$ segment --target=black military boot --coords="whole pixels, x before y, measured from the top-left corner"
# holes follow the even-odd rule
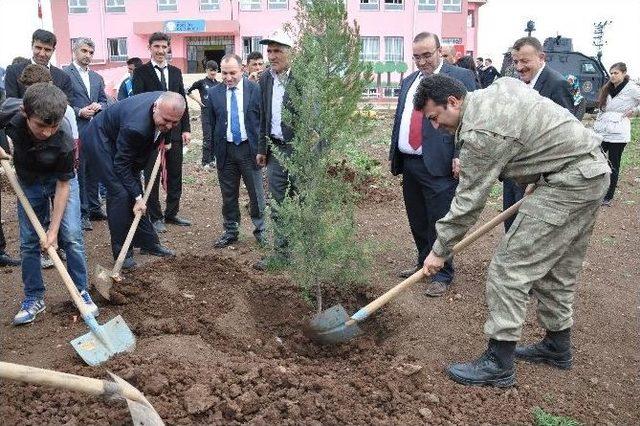
[[[570,328],[564,330],[555,332],[551,331],[547,331],[546,335],[542,341],[532,345],[516,347],[515,352],[516,358],[535,363],[545,363],[561,369],[571,369],[573,359],[570,344]]]
[[[467,363],[452,364],[448,366],[446,371],[451,379],[458,383],[466,385],[488,385],[502,388],[513,386],[516,381],[513,355],[516,343],[507,341],[499,341],[491,339],[489,342],[488,349],[477,359],[471,362]]]

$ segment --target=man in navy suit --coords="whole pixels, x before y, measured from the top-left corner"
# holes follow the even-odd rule
[[[95,45],[93,41],[87,38],[80,38],[73,43],[74,62],[63,69],[71,78],[72,92],[69,102],[75,113],[79,133],[82,133],[91,120],[107,106],[107,101],[103,77],[88,68],[95,52]],[[98,194],[98,181],[91,169],[87,167],[86,157],[80,148],[78,175],[81,204],[81,213],[83,229],[92,230],[90,220],[106,220],[106,215],[102,210]]]
[[[137,212],[145,213],[147,208],[143,198],[143,189],[140,176],[150,158],[156,158],[159,145],[169,140],[169,132],[179,124],[186,106],[184,97],[173,92],[150,92],[131,97],[112,105],[96,116],[84,130],[80,136],[85,142],[83,147],[88,160],[107,187],[107,210],[112,249],[114,260],[118,256],[134,217]],[[141,248],[141,254],[149,254],[163,257],[175,254],[160,244],[157,234],[148,216],[144,215],[140,221],[132,245]],[[130,249],[123,265],[123,269],[130,269],[136,266]]]
[[[538,92],[542,96],[546,97],[568,110],[575,115],[574,99],[568,82],[560,73],[546,65],[543,47],[538,39],[534,37],[524,37],[517,40],[512,47],[512,57],[515,69],[521,80]],[[525,189],[511,179],[503,179],[503,206],[505,210],[523,198]],[[505,232],[507,232],[517,216],[513,216],[504,221]]]
[[[6,97],[23,98],[26,88],[18,81],[25,67],[31,63],[40,65],[48,68],[51,74],[54,85],[61,89],[69,99],[72,95],[71,82],[69,76],[62,70],[50,64],[49,62],[55,50],[57,42],[56,36],[52,33],[42,29],[37,29],[32,36],[32,61],[8,66],[6,71],[5,82]]]
[[[395,116],[389,157],[392,175],[403,174],[402,186],[406,210],[411,230],[417,249],[418,254],[415,266],[408,270],[401,272],[400,276],[405,278],[419,270],[436,239],[435,223],[448,212],[455,192],[460,165],[454,147],[452,136],[433,128],[430,122],[421,111],[414,110],[413,98],[422,77],[440,73],[451,76],[464,84],[469,92],[476,88],[475,75],[469,70],[457,67],[444,62],[441,57],[441,48],[438,36],[424,31],[415,36],[413,43],[413,57],[418,70],[404,79],[402,83]],[[426,295],[434,297],[442,296],[451,284],[454,272],[452,262],[448,261],[427,286]]]
[[[264,215],[265,203],[261,169],[257,162],[259,150],[261,99],[260,87],[243,76],[241,57],[234,54],[226,54],[221,61],[221,73],[224,83],[209,89],[207,103],[212,129],[211,133],[217,161],[217,169],[223,204],[222,209],[224,232],[213,246],[221,249],[238,240],[240,215],[239,202],[240,177],[244,181],[250,200],[250,213],[254,228],[254,236],[260,244],[264,244]]]

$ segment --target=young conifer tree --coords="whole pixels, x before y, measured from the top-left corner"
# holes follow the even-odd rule
[[[294,128],[293,153],[289,156],[282,156],[274,145],[272,149],[288,171],[294,189],[279,206],[273,206],[279,219],[273,224],[275,233],[288,241],[287,251],[289,255],[288,268],[294,279],[300,284],[307,299],[314,299],[318,311],[322,311],[322,287],[329,283],[339,284],[354,283],[362,280],[363,272],[368,265],[368,256],[364,247],[356,241],[355,202],[356,195],[351,184],[345,180],[335,165],[345,158],[347,149],[365,136],[368,127],[363,114],[356,113],[363,91],[371,82],[371,68],[359,58],[361,48],[357,23],[348,23],[344,0],[303,0],[299,3],[295,29],[299,39],[294,51],[291,73],[287,88],[295,113],[283,112],[283,120]]]

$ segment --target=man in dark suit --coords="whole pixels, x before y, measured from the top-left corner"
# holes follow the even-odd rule
[[[567,80],[558,72],[546,65],[545,56],[542,45],[536,37],[524,37],[517,40],[512,47],[512,57],[515,69],[521,80],[538,92],[542,96],[546,97],[575,114],[574,100]],[[525,188],[510,179],[503,179],[503,209],[506,209],[524,197]],[[515,215],[504,221],[505,232],[507,232],[515,219]]]
[[[74,59],[73,63],[64,69],[71,79],[72,87],[72,93],[69,102],[75,113],[79,133],[82,133],[91,120],[107,106],[107,100],[103,78],[89,67],[96,47],[92,40],[85,38],[76,39],[73,47]],[[83,229],[92,230],[90,220],[106,220],[106,215],[102,210],[98,193],[98,182],[93,171],[87,167],[86,158],[80,147],[79,158],[78,176],[81,204],[81,213]]]
[[[133,220],[135,214],[139,211],[146,213],[146,206],[143,200],[143,188],[140,178],[140,173],[151,159],[155,162],[161,145],[166,142],[170,131],[180,124],[186,104],[183,96],[170,92],[150,92],[129,98],[112,105],[96,116],[85,128],[80,136],[84,143],[83,149],[88,160],[107,187],[107,210],[113,257],[117,258]],[[133,246],[142,248],[141,253],[164,257],[175,254],[160,244],[157,234],[148,216],[144,215],[140,221],[133,242]],[[135,266],[131,249],[122,268],[129,269]]]
[[[209,89],[219,84],[216,78],[219,70],[218,62],[210,60],[205,63],[206,74],[204,78],[193,83],[187,91],[187,95],[201,106],[201,122],[203,134],[202,155],[201,164],[205,170],[209,170],[215,166],[215,158],[214,147],[211,132],[212,126],[210,121],[210,114],[207,109],[208,103],[208,97]],[[197,89],[199,93],[199,99],[192,92]]]
[[[42,29],[37,29],[32,36],[32,56],[31,63],[37,64],[47,67],[51,74],[54,85],[61,89],[69,99],[72,95],[71,81],[68,75],[62,70],[50,64],[49,62],[55,50],[57,41],[56,36],[52,33]],[[24,69],[29,63],[22,63],[8,66],[6,71],[5,82],[6,97],[22,98],[26,89],[18,80]]]
[[[293,45],[293,41],[287,33],[281,30],[277,30],[269,36],[261,40],[260,44],[267,45],[267,57],[270,64],[269,69],[262,73],[259,82],[262,98],[262,110],[260,128],[260,143],[257,158],[258,166],[267,166],[267,176],[270,196],[275,203],[282,203],[288,191],[292,193],[293,189],[288,172],[273,154],[270,144],[284,155],[291,155],[293,149],[291,142],[294,137],[293,129],[282,120],[283,113],[286,109],[290,114],[296,114],[287,91],[287,85],[292,83],[290,50]],[[276,233],[274,243],[279,254],[286,257],[286,249],[287,243],[284,237]],[[264,262],[260,261],[253,266],[261,270],[265,268]],[[278,220],[276,213],[271,215],[274,221]]]
[[[241,58],[234,54],[226,54],[221,61],[221,72],[224,83],[209,89],[207,101],[217,162],[218,177],[223,203],[222,207],[224,234],[215,242],[214,247],[223,248],[237,241],[239,232],[240,211],[238,202],[241,177],[245,183],[250,199],[250,213],[254,228],[254,236],[261,245],[264,241],[264,212],[265,204],[261,171],[256,161],[258,152],[261,108],[261,96],[259,86],[243,77]]]
[[[158,178],[155,183],[149,199],[149,216],[158,232],[166,232],[165,222],[180,226],[191,226],[190,221],[177,216],[182,190],[182,177],[183,145],[188,145],[191,137],[188,108],[186,108],[181,121],[170,133],[171,148],[166,152],[166,206],[164,216],[161,209],[159,198]],[[170,44],[170,39],[168,34],[157,32],[150,35],[148,47],[151,54],[151,61],[135,69],[133,76],[133,93],[138,94],[153,91],[172,91],[185,97],[184,83],[180,69],[167,63]],[[148,180],[153,165],[152,159],[145,169],[145,179]]]
[[[452,136],[433,128],[430,122],[421,111],[414,110],[413,103],[414,95],[423,76],[441,73],[455,78],[464,84],[469,92],[476,88],[475,76],[470,70],[450,65],[442,60],[440,43],[437,35],[423,32],[415,36],[413,43],[413,57],[418,70],[404,79],[402,83],[394,121],[390,151],[390,166],[393,175],[403,174],[402,186],[406,210],[411,230],[418,252],[416,266],[401,273],[401,277],[407,277],[417,271],[422,265],[436,238],[435,222],[443,217],[448,211],[455,192],[460,165],[454,147]],[[433,277],[426,290],[426,294],[433,297],[442,296],[451,284],[454,272],[452,262],[448,261],[444,268]]]

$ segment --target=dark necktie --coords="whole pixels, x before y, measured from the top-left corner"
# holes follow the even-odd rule
[[[166,67],[164,67],[154,66],[154,68],[160,72],[160,80],[163,92],[168,90],[166,79],[165,76],[164,71]]]

